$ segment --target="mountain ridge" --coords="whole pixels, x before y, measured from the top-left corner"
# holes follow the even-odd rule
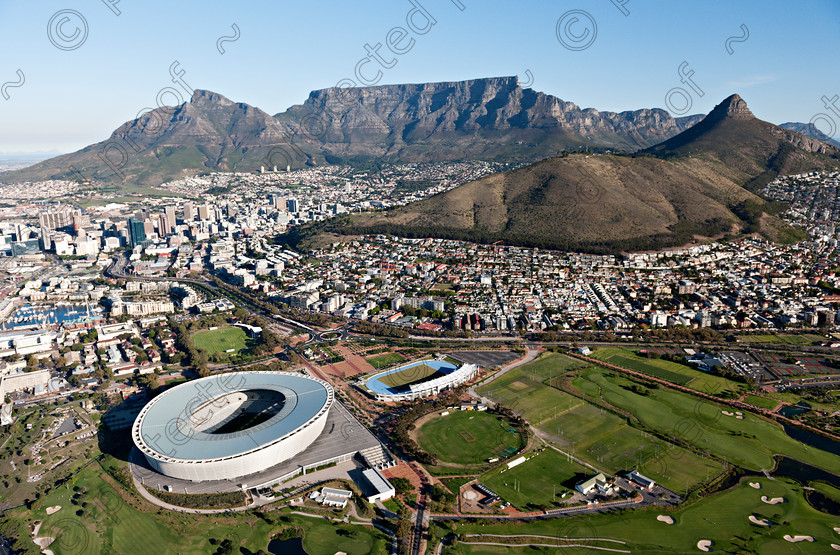
[[[580,107],[548,94],[521,87],[516,76],[409,85],[386,85],[353,89],[328,88],[312,91],[304,103],[272,116],[258,108],[207,90],[196,90],[189,101],[174,107],[156,108],[120,125],[108,139],[14,172],[0,175],[3,182],[83,178],[104,183],[122,182],[149,186],[180,177],[215,171],[257,171],[261,166],[300,167],[328,163],[435,161],[466,159],[486,159],[510,161],[535,161],[566,150],[590,148],[630,152],[656,144],[698,122],[701,115],[672,118],[666,111],[656,108],[615,113]]]

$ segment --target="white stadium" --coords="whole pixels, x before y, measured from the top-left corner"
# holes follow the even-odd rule
[[[196,482],[230,480],[257,473],[290,459],[306,450],[324,430],[334,398],[333,388],[327,382],[304,375],[280,372],[245,372],[215,375],[181,384],[159,395],[144,407],[133,424],[132,435],[134,443],[154,470],[168,477]]]

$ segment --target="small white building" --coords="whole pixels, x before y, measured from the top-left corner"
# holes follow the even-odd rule
[[[650,490],[655,486],[655,481],[645,476],[640,474],[637,470],[632,470],[626,474],[627,479],[631,482],[643,488]]]
[[[599,473],[594,476],[576,485],[575,489],[586,496],[593,491],[597,491],[603,494],[611,494],[616,490],[607,480],[606,476],[602,473]]]
[[[391,498],[395,496],[395,487],[376,469],[367,469],[362,472],[362,478],[365,483],[360,485],[367,495],[368,502],[373,503],[377,501],[383,501]]]

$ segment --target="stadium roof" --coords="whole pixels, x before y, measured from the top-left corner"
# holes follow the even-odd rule
[[[323,382],[301,375],[271,372],[242,372],[217,375],[184,383],[158,396],[145,407],[138,418],[142,418],[139,433],[146,446],[164,457],[188,460],[210,460],[237,455],[265,446],[295,431],[316,416],[327,404],[331,397],[328,387]],[[198,431],[189,416],[214,399],[234,392],[246,390],[268,390],[280,392],[285,396],[285,403],[279,412],[267,420],[251,428],[231,433],[216,434]]]

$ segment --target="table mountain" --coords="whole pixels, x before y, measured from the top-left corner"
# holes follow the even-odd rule
[[[105,183],[153,185],[185,175],[219,171],[256,171],[262,166],[297,167],[322,163],[384,161],[398,162],[467,159],[489,159],[520,162],[538,160],[568,149],[594,148],[631,152],[660,142],[699,122],[700,115],[674,119],[662,109],[647,109],[618,113],[584,109],[556,97],[522,87],[515,76],[454,82],[405,85],[387,85],[356,89],[325,89],[312,92],[304,103],[274,116],[247,104],[233,102],[215,92],[196,90],[190,101],[175,107],[158,108],[120,126],[108,139],[76,152],[53,158],[25,169],[0,175],[1,180],[8,183],[55,178],[75,179],[84,178]]]
[[[703,116],[689,116],[675,119],[662,109],[645,109],[620,113],[602,112],[592,108],[582,109],[573,103],[521,86],[517,77],[501,77],[452,82],[377,86],[357,89],[325,89],[312,92],[304,104],[292,107],[276,117],[291,124],[303,122],[310,134],[322,142],[322,148],[335,159],[348,160],[371,158],[399,161],[432,161],[466,157],[503,160],[539,159],[566,149],[592,147],[630,152],[655,144],[686,129],[700,120]]]

